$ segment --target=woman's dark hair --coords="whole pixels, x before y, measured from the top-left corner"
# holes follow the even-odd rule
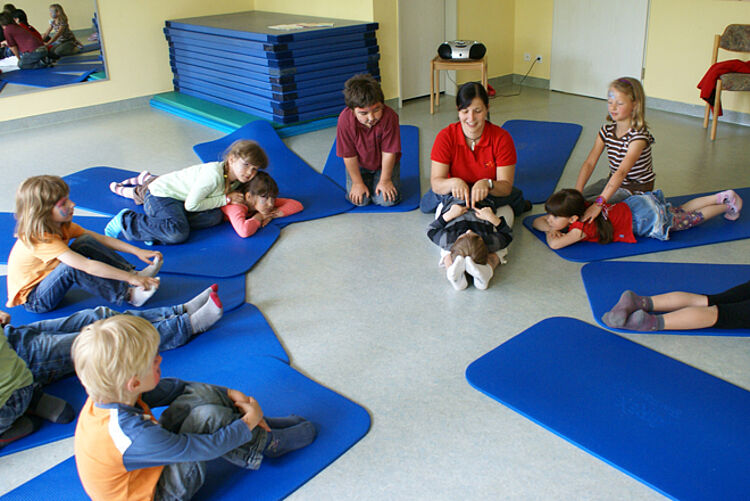
[[[587,207],[587,203],[580,191],[573,189],[563,189],[551,195],[545,204],[545,209],[547,213],[560,217],[567,217],[578,216],[579,219],[582,218]],[[598,242],[604,244],[609,243],[613,241],[613,228],[611,222],[600,213],[595,220],[598,236]]]
[[[277,198],[279,192],[278,185],[270,175],[266,172],[261,171],[256,173],[256,174],[249,182],[242,186],[241,191],[244,193],[249,193],[254,196],[258,196],[264,198]]]
[[[481,84],[480,82],[467,82],[460,87],[456,96],[456,104],[458,111],[469,107],[474,98],[479,97],[488,109],[489,107],[489,97],[485,88]]]
[[[28,25],[28,21],[26,13],[22,10],[21,9],[17,9],[12,12],[11,16],[15,19],[16,19],[21,23],[25,25]]]

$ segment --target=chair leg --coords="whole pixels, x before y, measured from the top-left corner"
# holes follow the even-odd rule
[[[434,114],[434,98],[435,76],[434,65],[435,64],[431,63],[430,68],[430,74],[431,72],[430,79],[430,114]]]
[[[707,101],[705,107],[704,118],[703,125],[704,130],[708,127],[710,115],[710,110],[711,108]]]
[[[713,114],[713,119],[711,131],[711,140],[715,140],[717,127],[718,123],[718,117],[721,113],[720,95],[722,88],[722,82],[720,78],[717,82],[715,96]]]

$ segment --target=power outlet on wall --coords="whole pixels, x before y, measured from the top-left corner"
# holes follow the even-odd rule
[[[531,61],[531,57],[530,53],[524,53],[523,59],[527,62]]]
[[[543,61],[542,55],[536,55],[535,60],[536,62],[540,63],[544,62]]]

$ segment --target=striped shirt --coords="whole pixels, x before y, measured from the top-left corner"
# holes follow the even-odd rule
[[[652,164],[651,146],[654,142],[653,136],[645,129],[638,131],[631,129],[622,137],[618,138],[615,133],[616,123],[610,123],[602,126],[599,132],[599,137],[603,140],[606,147],[609,161],[610,175],[616,172],[627,153],[628,148],[634,140],[645,140],[646,144],[639,157],[626,176],[621,186],[628,189],[633,188],[637,191],[651,191],[654,185],[655,175]],[[642,185],[651,185],[646,188]]]

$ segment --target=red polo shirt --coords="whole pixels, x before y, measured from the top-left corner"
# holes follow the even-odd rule
[[[516,164],[516,151],[511,135],[499,126],[486,122],[481,139],[475,146],[473,151],[466,143],[460,122],[455,122],[439,132],[434,142],[431,154],[431,160],[450,166],[450,177],[459,177],[470,185],[481,179],[496,179],[496,168]]]
[[[380,121],[370,128],[359,122],[350,108],[345,108],[340,114],[338,118],[336,140],[336,155],[343,158],[357,157],[361,168],[376,171],[382,169],[382,152],[395,153],[397,163],[401,155],[400,131],[398,115],[390,108],[384,104],[383,114]]]

